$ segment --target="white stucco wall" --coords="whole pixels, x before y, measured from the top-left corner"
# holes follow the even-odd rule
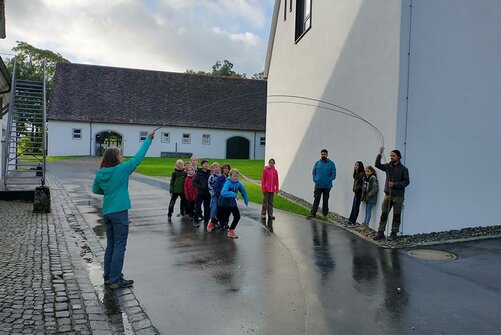
[[[260,138],[265,136],[264,132],[245,131],[172,127],[166,127],[158,130],[154,141],[148,152],[147,157],[160,157],[160,152],[191,152],[198,157],[217,158],[226,158],[226,139],[235,136],[242,136],[250,141],[250,159],[263,159],[265,147],[260,145]],[[149,125],[126,125],[95,123],[71,122],[49,121],[48,125],[49,131],[48,150],[49,156],[88,155],[95,155],[94,144],[96,134],[105,131],[113,131],[122,135],[124,139],[123,144],[123,156],[133,156],[142,143],[139,139],[140,131],[152,131],[156,127]],[[72,128],[82,129],[82,135],[80,140],[72,139]],[[191,133],[191,144],[182,144],[182,133]],[[202,134],[211,134],[211,145],[202,145]],[[161,138],[161,132],[168,132],[170,136],[170,143],[162,143]]]
[[[294,41],[294,12],[288,13],[287,20],[283,21],[283,8],[280,8],[268,80],[268,95],[280,94],[297,95],[327,101],[351,110],[373,124],[384,134],[386,147],[392,148],[396,146],[396,129],[399,86],[401,1],[397,0],[344,0],[340,1],[312,1],[312,27],[296,45]],[[321,149],[326,148],[337,166],[338,177],[331,192],[330,210],[349,217],[353,197],[352,188],[352,174],[354,161],[360,160],[372,166],[381,143],[370,128],[363,121],[337,112],[292,103],[317,104],[311,101],[288,98],[269,97],[267,111],[267,138],[266,159],[272,157],[276,159],[283,190],[313,202],[313,186],[311,172],[314,162],[319,159]],[[379,210],[373,214],[372,227],[376,225]],[[283,104],[277,101],[289,102]]]
[[[467,0],[421,0],[413,2],[409,103],[407,133],[406,164],[410,170],[412,183],[408,193],[404,226],[406,233],[437,231],[477,226],[500,225],[501,221],[495,210],[498,205],[500,184],[495,171],[501,163],[499,152],[501,118],[499,96],[501,89],[501,44],[498,39],[501,34],[501,2],[496,0],[471,1]]]

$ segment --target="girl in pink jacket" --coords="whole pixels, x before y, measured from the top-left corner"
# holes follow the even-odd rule
[[[273,215],[273,203],[274,193],[278,193],[279,189],[278,173],[275,167],[275,161],[272,157],[267,164],[269,165],[264,168],[262,175],[261,183],[263,195],[263,201],[261,215],[261,217],[264,221],[266,218],[266,213],[268,213],[268,219],[274,220],[275,218]]]

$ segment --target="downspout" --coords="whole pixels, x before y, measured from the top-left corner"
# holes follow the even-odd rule
[[[256,157],[256,139],[257,131],[254,132],[254,133],[253,154],[253,158],[255,161]]]
[[[408,124],[409,102],[410,82],[410,76],[411,54],[411,49],[412,27],[413,4],[413,0],[410,0],[410,8],[409,25],[408,36],[409,40],[408,44],[407,63],[407,76],[406,93],[405,116],[404,140],[403,158],[403,162],[405,163],[406,155],[407,142]]]
[[[89,145],[89,156],[93,156],[92,153],[92,144],[93,138],[92,125],[92,121],[89,122],[90,127],[89,128],[90,132]]]

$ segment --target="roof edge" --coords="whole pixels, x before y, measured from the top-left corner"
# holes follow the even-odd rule
[[[281,0],[275,0],[274,10],[272,19],[272,23],[268,42],[267,53],[265,63],[264,73],[263,77],[267,80],[269,73],[269,69],[271,61],[276,30],[280,5]]]

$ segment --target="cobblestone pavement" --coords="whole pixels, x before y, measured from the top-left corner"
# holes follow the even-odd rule
[[[46,214],[32,213],[32,203],[8,202],[0,201],[0,335],[13,334],[158,334],[130,289],[113,291],[104,287],[102,279],[102,260],[104,252],[95,235],[86,223],[57,180],[49,175],[48,183],[51,189],[52,213]]]

